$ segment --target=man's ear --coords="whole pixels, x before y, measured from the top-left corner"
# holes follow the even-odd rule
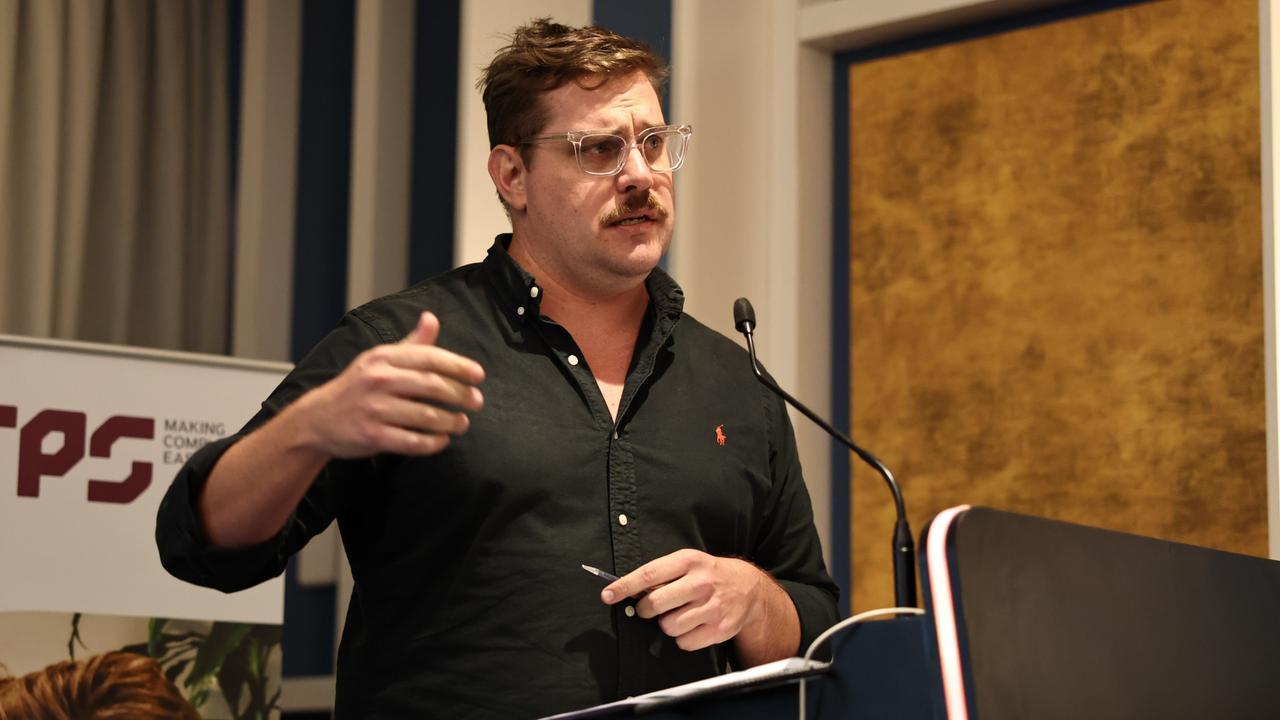
[[[511,211],[523,211],[527,204],[525,182],[528,174],[522,158],[516,147],[508,145],[497,145],[491,150],[487,165],[488,171],[497,191]]]

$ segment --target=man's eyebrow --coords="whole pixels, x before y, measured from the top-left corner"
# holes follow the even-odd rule
[[[625,137],[631,131],[631,125],[618,124],[612,127],[600,127],[590,128],[587,130],[592,130],[609,133]],[[637,135],[648,130],[659,127],[666,127],[669,123],[659,122],[658,123],[644,124],[638,126]]]

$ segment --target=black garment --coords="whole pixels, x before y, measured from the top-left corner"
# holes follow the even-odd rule
[[[507,255],[503,236],[483,263],[464,267],[356,309],[294,369],[238,435],[202,448],[179,473],[158,511],[157,541],[165,568],[182,579],[232,592],[282,573],[287,558],[337,517],[356,585],[338,657],[338,717],[538,717],[718,674],[730,659],[732,643],[692,653],[682,651],[651,621],[625,615],[625,603],[609,608],[598,599],[604,583],[578,567],[583,562],[621,575],[682,547],[749,559],[772,574],[791,597],[799,613],[804,645],[836,620],[836,589],[825,570],[789,421],[782,405],[754,380],[746,354],[732,342],[682,314],[683,292],[661,269],[649,276],[650,308],[628,373],[616,427],[589,368],[567,330],[539,313],[540,287]],[[405,337],[426,308],[441,318],[439,345],[477,360],[486,370],[484,409],[472,416],[471,429],[438,455],[418,459],[386,455],[367,460],[330,462],[279,535],[258,547],[233,551],[210,550],[194,515],[195,500],[222,451],[305,392],[339,373],[361,350]]]

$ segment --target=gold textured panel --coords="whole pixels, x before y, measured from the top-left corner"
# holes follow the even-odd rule
[[[1252,554],[1266,555],[1264,357],[1260,197],[1257,3],[1187,0],[1135,5],[856,64],[850,67],[851,416],[855,438],[883,458],[901,479],[917,538],[927,519],[944,507],[966,502]],[[855,464],[852,492],[853,608],[890,605],[891,504],[878,477]]]

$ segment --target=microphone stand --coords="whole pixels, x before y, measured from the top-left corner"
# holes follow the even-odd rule
[[[776,384],[762,369],[757,358],[753,336],[755,321],[754,311],[747,298],[739,298],[734,305],[735,326],[745,336],[753,370],[759,381],[837,440],[854,452],[860,459],[877,471],[887,484],[892,495],[897,517],[894,530],[893,551],[895,601],[896,607],[917,607],[917,592],[914,565],[915,548],[900,489],[892,474],[884,464],[870,452],[857,445],[854,441],[808,408]]]

